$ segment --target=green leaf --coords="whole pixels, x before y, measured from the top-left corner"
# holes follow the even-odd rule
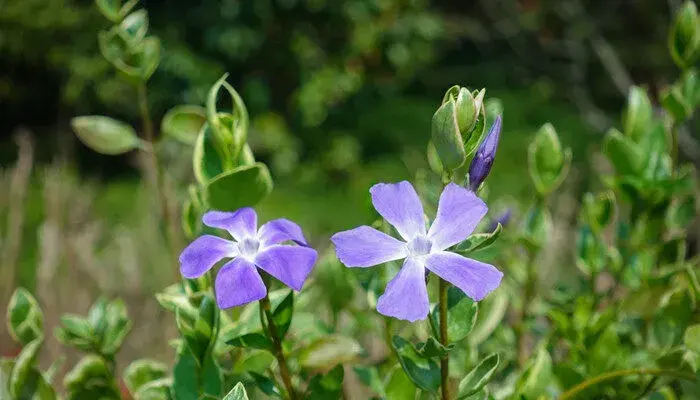
[[[548,238],[552,228],[552,219],[548,209],[544,206],[540,204],[533,204],[528,211],[525,217],[523,229],[523,239],[525,242],[531,249],[536,250],[545,244]]]
[[[178,310],[189,319],[193,321],[197,318],[197,309],[191,303],[181,284],[179,282],[168,287],[161,292],[156,294],[155,297],[162,307],[174,313]]]
[[[669,32],[668,46],[673,60],[680,68],[685,69],[693,65],[697,60],[700,53],[699,49],[700,43],[700,32],[697,8],[693,1],[686,1],[679,11],[677,12],[675,22]]]
[[[696,324],[688,327],[684,335],[684,342],[685,346],[699,355],[700,355],[700,324]]]
[[[494,232],[486,233],[481,233],[473,234],[464,241],[457,245],[452,251],[456,252],[463,255],[467,255],[478,250],[484,249],[493,244],[499,237],[502,231],[502,226],[499,222]]]
[[[643,170],[645,160],[640,147],[630,139],[624,136],[614,129],[611,129],[606,136],[603,143],[603,151],[615,168],[618,173],[624,175],[636,175]]]
[[[442,163],[446,170],[452,171],[460,167],[466,161],[466,154],[462,137],[458,125],[455,101],[451,97],[447,102],[442,105],[435,113],[432,119],[432,140]]]
[[[429,337],[426,342],[422,342],[416,345],[416,350],[418,354],[422,357],[427,358],[441,358],[448,355],[454,348],[456,344],[452,343],[447,346],[442,345],[438,340],[433,337]]]
[[[249,374],[253,379],[257,388],[267,395],[275,397],[283,397],[276,385],[274,381],[266,376],[257,373],[249,370]]]
[[[639,143],[646,134],[651,123],[653,112],[651,103],[645,90],[637,86],[632,86],[629,91],[627,101],[627,107],[623,117],[624,134],[631,138],[635,142]]]
[[[314,370],[327,370],[337,365],[353,361],[359,356],[362,350],[358,342],[352,338],[335,334],[323,337],[313,342],[299,352],[298,358],[299,362],[302,367]]]
[[[516,384],[516,393],[523,396],[527,399],[538,399],[540,396],[545,395],[547,386],[552,382],[552,361],[550,356],[545,347],[541,346],[535,355],[526,365],[522,374],[519,378]]]
[[[496,370],[500,362],[499,354],[494,353],[485,358],[468,373],[459,385],[458,399],[464,399],[480,391],[490,380],[493,374]]]
[[[199,134],[195,143],[193,154],[193,164],[194,174],[200,184],[205,185],[216,176],[222,174],[225,170],[225,165],[231,161],[224,158],[227,156],[218,151],[214,136],[214,132],[209,124],[205,124]]]
[[[71,400],[90,399],[119,399],[120,395],[118,390],[115,385],[115,380],[110,372],[109,368],[104,359],[96,355],[89,355],[82,358],[78,364],[64,377],[64,385],[68,393],[67,398]]]
[[[131,126],[123,122],[104,116],[82,116],[71,119],[71,125],[74,131],[81,141],[93,150],[103,154],[112,155],[121,154],[141,147],[141,143],[134,130]]]
[[[239,347],[257,349],[263,350],[272,351],[272,341],[264,334],[260,332],[256,332],[254,333],[250,333],[239,336],[227,341],[227,344],[235,347]]]
[[[234,165],[239,165],[238,159],[243,149],[247,136],[249,121],[248,112],[242,99],[236,90],[226,82],[227,74],[225,74],[213,85],[208,94],[206,105],[208,123],[213,129],[217,144],[221,146],[220,150],[227,154],[230,154]],[[231,97],[233,104],[233,109],[231,114],[217,112],[217,98],[222,87],[226,90]]]
[[[269,171],[265,165],[261,163],[256,163],[252,165],[239,167],[216,176],[206,187],[207,198],[211,208],[224,211],[233,211],[245,206],[254,206],[267,196],[272,191],[273,183]]]
[[[478,304],[468,297],[458,288],[452,286],[448,288],[447,300],[448,306],[447,325],[448,337],[450,344],[459,341],[466,337],[472,330],[476,322],[478,310]],[[436,327],[439,326],[439,320],[440,310],[436,306],[430,316],[433,321],[432,326]],[[438,332],[434,332],[435,336],[439,336]]]
[[[7,322],[8,330],[13,339],[23,345],[26,345],[36,339],[43,336],[43,314],[39,305],[35,298],[24,288],[17,288],[13,294],[9,302],[7,310]]]
[[[616,208],[616,202],[614,194],[612,191],[607,191],[594,196],[592,193],[586,193],[583,198],[583,215],[585,219],[591,226],[594,230],[598,232],[605,228],[611,223],[615,216]]]
[[[546,195],[552,192],[559,186],[566,176],[571,162],[571,153],[569,149],[563,151],[557,132],[551,124],[547,123],[541,127],[528,147],[528,165],[531,178],[538,192],[542,195]]]
[[[606,328],[593,345],[588,347],[586,360],[588,365],[588,373],[592,375],[597,375],[612,370],[621,365],[622,353],[620,341],[617,333],[612,325]]]
[[[458,128],[461,133],[464,134],[470,133],[474,126],[481,109],[477,109],[474,97],[471,92],[465,87],[460,88],[456,98],[456,109]],[[466,143],[469,140],[465,140]]]
[[[163,118],[161,125],[161,129],[163,133],[187,145],[194,145],[200,132],[206,121],[206,110],[202,107],[194,105],[180,105],[172,108],[167,112]]]
[[[77,315],[68,314],[61,317],[61,326],[56,328],[55,335],[59,341],[66,345],[73,346],[80,350],[89,352],[94,350],[98,344],[99,338],[96,337],[92,327],[88,320]]]
[[[676,121],[681,122],[685,121],[693,112],[693,105],[689,103],[685,98],[681,87],[674,85],[670,87],[663,89],[661,95],[661,103],[666,111],[667,111],[673,116]]]
[[[105,327],[103,336],[101,340],[101,350],[103,354],[111,355],[116,354],[121,347],[127,335],[131,329],[132,323],[128,316],[125,303],[120,298],[111,302],[107,307],[105,315]]]
[[[344,370],[342,365],[338,365],[327,373],[316,375],[310,381],[305,398],[311,400],[335,400],[341,398],[342,390],[342,386],[344,375]]]
[[[386,376],[384,388],[386,394],[385,398],[394,400],[415,400],[416,388],[404,371],[401,365],[397,363],[389,372]]]
[[[288,294],[284,298],[281,303],[274,308],[272,318],[277,328],[280,340],[283,340],[291,324],[294,308],[294,293],[291,289]]]
[[[436,392],[439,387],[441,382],[440,369],[437,363],[432,359],[428,359],[421,357],[410,343],[401,337],[395,335],[392,339],[392,344],[396,352],[403,369],[414,384],[421,389],[432,392]]]
[[[666,210],[665,222],[670,228],[683,231],[697,216],[695,195],[691,196],[687,196],[679,199],[674,199],[670,206]]]
[[[371,389],[374,393],[383,397],[386,397],[386,394],[384,390],[384,385],[381,380],[378,370],[374,367],[364,366],[353,366],[353,370],[361,382],[367,387]]]
[[[44,377],[42,373],[36,368],[30,368],[26,379],[19,396],[14,398],[21,399],[52,400],[59,399],[57,394],[50,384]],[[0,399],[8,399],[12,398],[9,392],[9,383],[11,372],[14,368],[16,364],[14,360],[0,358]]]
[[[129,391],[134,398],[139,399],[136,395],[143,387],[149,383],[163,378],[167,375],[168,367],[164,364],[158,361],[146,359],[141,359],[133,362],[125,369],[123,374],[125,383]]]
[[[156,70],[160,62],[160,56],[161,44],[159,39],[155,37],[148,37],[141,42],[136,50],[136,59],[135,64],[136,64],[139,76],[143,81],[147,81],[153,74]]]
[[[670,298],[667,304],[658,310],[651,323],[650,342],[659,348],[666,349],[670,348],[681,343],[685,330],[691,320],[693,309],[692,302],[686,291],[682,290],[674,293]]]
[[[246,391],[245,388],[241,382],[238,382],[234,387],[224,398],[223,400],[248,400],[248,396]]]
[[[121,19],[120,12],[121,4],[121,0],[95,0],[96,4],[101,13],[108,19],[112,22],[117,23]]]
[[[144,40],[148,31],[148,15],[146,11],[142,9],[132,13],[125,17],[119,26],[121,32],[123,36],[132,47],[137,45]]]
[[[205,355],[200,368],[200,363],[194,358],[193,353],[189,351],[183,346],[179,351],[177,361],[173,370],[173,379],[172,394],[174,399],[181,400],[196,400],[202,398],[201,395],[208,395],[218,399],[221,394],[222,390],[222,379],[220,369],[213,357],[211,353]]]
[[[24,347],[17,357],[9,379],[9,392],[13,397],[18,399],[20,398],[24,388],[27,384],[28,378],[35,362],[43,341],[43,337],[38,337],[26,345]]]
[[[496,290],[479,303],[480,312],[478,314],[477,321],[472,331],[468,337],[471,345],[475,346],[485,341],[501,323],[508,308],[509,297],[505,290]]]

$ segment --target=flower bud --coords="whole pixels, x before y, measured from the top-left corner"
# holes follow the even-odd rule
[[[458,126],[460,131],[464,139],[464,135],[469,133],[473,128],[478,116],[474,97],[470,91],[466,88],[462,87],[459,91],[456,101],[456,107]]]
[[[677,13],[675,22],[670,30],[669,37],[669,47],[670,53],[675,63],[681,68],[686,69],[690,67],[697,61],[700,56],[700,22],[696,5],[693,1],[686,1]]]
[[[476,191],[486,178],[491,170],[495,157],[501,130],[502,117],[498,115],[486,137],[479,147],[470,165],[469,172],[469,186],[472,191]]]

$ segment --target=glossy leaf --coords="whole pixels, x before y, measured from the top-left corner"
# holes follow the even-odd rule
[[[400,362],[406,374],[417,387],[430,392],[436,392],[439,387],[441,382],[439,365],[432,359],[428,359],[421,357],[411,344],[401,337],[395,335],[392,339],[392,344],[396,352]]]
[[[134,130],[131,126],[123,122],[104,116],[82,116],[71,119],[71,125],[74,131],[83,143],[93,150],[103,154],[112,155],[121,154],[141,147],[141,143]]]
[[[493,244],[499,237],[502,231],[502,226],[499,222],[495,229],[489,233],[477,233],[470,236],[464,241],[456,246],[452,251],[453,251],[466,256],[475,251],[484,249]]]
[[[13,339],[23,345],[26,345],[39,337],[43,336],[43,314],[39,305],[35,298],[24,288],[17,288],[9,300],[7,311],[7,324],[9,332]]]
[[[329,335],[313,342],[299,352],[298,358],[299,362],[302,367],[314,370],[327,370],[339,364],[354,361],[360,354],[363,351],[358,342],[349,337],[338,335]]]
[[[241,382],[238,382],[234,387],[224,398],[223,400],[247,400],[249,399],[246,391],[245,388]]]
[[[278,334],[281,340],[285,337],[291,324],[294,310],[294,293],[291,289],[288,294],[284,298],[281,303],[274,308],[272,317],[278,331]]]
[[[500,360],[499,355],[494,353],[485,358],[471,370],[467,374],[463,380],[459,383],[458,399],[465,399],[478,392],[487,384],[498,367]]]
[[[428,358],[441,358],[448,355],[455,347],[455,343],[452,343],[447,346],[442,345],[438,340],[433,337],[429,337],[425,342],[418,343],[415,347],[417,352],[421,357]]]
[[[448,288],[448,307],[447,324],[448,338],[451,343],[458,342],[467,336],[473,328],[476,322],[478,310],[478,304],[472,300],[459,289],[452,286]],[[430,316],[433,322],[430,326],[439,327],[440,309],[436,306]],[[439,336],[438,332],[433,332],[436,337]]]
[[[260,332],[256,332],[254,333],[250,333],[239,336],[225,342],[230,345],[235,347],[239,347],[257,349],[263,350],[272,351],[272,342],[267,336]]]
[[[240,208],[250,206],[254,206],[267,196],[272,191],[273,183],[269,171],[265,165],[261,163],[257,163],[253,165],[239,167],[230,171],[222,173],[209,182],[206,188],[207,197],[209,204],[213,209],[225,211],[234,211]]]
[[[167,112],[163,118],[161,125],[161,131],[165,134],[187,145],[194,145],[200,132],[206,121],[206,110],[202,107],[194,105],[180,105],[172,108]]]
[[[257,373],[253,371],[248,371],[249,374],[253,379],[257,388],[264,393],[269,396],[278,397],[283,397],[273,380],[264,375]]]

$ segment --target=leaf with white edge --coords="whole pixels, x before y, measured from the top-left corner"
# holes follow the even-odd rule
[[[71,119],[71,125],[74,131],[81,141],[93,150],[103,154],[112,155],[122,154],[143,146],[135,131],[131,126],[123,122],[104,116],[81,116]]]
[[[244,166],[223,173],[217,176],[207,185],[206,190],[208,202],[212,209],[224,211],[234,211],[243,207],[254,206],[262,200],[272,191],[273,183],[268,169],[266,165],[262,163],[257,163],[252,165]]]
[[[43,314],[39,305],[35,298],[24,288],[17,288],[13,294],[9,302],[7,312],[7,322],[8,330],[13,339],[23,345],[27,344],[39,337],[43,336]]]
[[[248,400],[247,392],[246,392],[245,388],[241,382],[240,382],[235,385],[235,386],[224,398],[223,400]]]
[[[103,398],[118,399],[120,395],[111,372],[104,359],[96,355],[89,355],[82,358],[78,364],[64,377],[64,385],[68,393],[67,399],[73,400],[88,399],[98,399]]]
[[[106,324],[101,342],[102,353],[110,355],[115,354],[121,347],[127,335],[130,331],[132,326],[132,322],[128,316],[125,303],[120,298],[111,302],[107,307],[105,318]]]
[[[135,395],[142,387],[150,382],[163,378],[166,376],[168,369],[166,365],[158,361],[145,359],[133,361],[125,370],[123,374],[125,383],[130,393],[135,397]]]
[[[66,345],[73,346],[83,351],[93,351],[98,345],[99,338],[97,338],[88,320],[78,315],[67,314],[61,317],[61,326],[57,327],[55,331],[55,335],[60,342]]]
[[[494,353],[485,358],[468,373],[459,385],[458,399],[464,399],[480,391],[490,380],[493,374],[496,370],[500,362],[499,354]]]
[[[464,241],[456,246],[453,251],[466,256],[475,251],[486,248],[496,241],[502,232],[502,226],[499,222],[493,232],[489,233],[479,233],[471,235]]]
[[[146,10],[142,9],[129,14],[119,25],[120,30],[123,34],[122,36],[133,46],[138,45],[145,38],[148,31],[148,15]]]
[[[240,154],[246,141],[249,123],[249,116],[244,102],[236,90],[225,81],[229,74],[225,74],[212,86],[208,94],[206,105],[207,119],[209,125],[213,127],[215,135],[222,145],[230,146],[229,150],[236,165]],[[229,118],[222,118],[220,113],[217,109],[217,101],[221,88],[225,88],[232,100],[233,108],[231,113],[223,113]]]
[[[392,344],[396,352],[398,359],[407,375],[416,386],[424,390],[431,392],[436,392],[440,385],[441,381],[439,365],[432,359],[427,359],[420,356],[411,343],[399,336],[394,335],[392,339]]]
[[[10,393],[13,397],[18,399],[22,397],[21,395],[25,386],[28,382],[29,375],[43,342],[43,337],[38,337],[26,345],[24,347],[17,357],[9,379],[9,389]]]
[[[357,359],[363,350],[355,339],[349,337],[338,335],[329,335],[314,342],[301,350],[298,356],[299,363],[302,367],[314,370],[328,370],[337,365],[353,361]]]
[[[194,145],[197,139],[199,133],[206,122],[206,110],[202,107],[194,105],[180,105],[172,108],[167,112],[163,118],[161,125],[161,131],[165,134],[187,145]]]
[[[264,375],[257,373],[253,371],[248,371],[249,374],[253,379],[257,388],[264,393],[269,396],[278,397],[283,397],[273,380]]]

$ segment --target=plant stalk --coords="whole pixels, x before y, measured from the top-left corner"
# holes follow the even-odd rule
[[[588,388],[605,381],[621,377],[635,375],[669,376],[690,381],[694,381],[696,377],[691,374],[683,372],[665,369],[650,369],[641,368],[637,369],[631,369],[614,371],[602,374],[587,380],[579,384],[568,390],[559,397],[559,400],[565,400],[574,398],[577,395]]]
[[[158,155],[155,150],[155,142],[154,129],[148,104],[148,100],[147,87],[145,82],[140,82],[137,86],[139,108],[143,125],[143,132],[144,138],[148,144],[148,148],[145,162],[143,163],[147,173],[150,177],[154,191],[157,192],[159,203],[161,217],[166,226],[166,240],[168,243],[174,260],[177,260],[179,252],[177,240],[177,229],[169,208],[165,185],[164,181],[160,175]]]
[[[272,317],[271,306],[267,293],[264,298],[260,300],[260,306],[263,311],[261,314],[261,322],[263,326],[267,326],[267,330],[272,341],[274,354],[278,362],[281,376],[285,387],[291,400],[296,400],[297,398],[291,379],[286,359],[283,352],[281,340],[276,326]],[[262,317],[265,316],[266,324]]]
[[[439,284],[439,308],[440,312],[439,316],[440,334],[440,341],[443,346],[447,347],[449,344],[447,325],[447,292],[449,283],[440,277]],[[449,375],[449,354],[447,354],[441,358],[441,376],[442,398],[444,400],[450,400]]]

